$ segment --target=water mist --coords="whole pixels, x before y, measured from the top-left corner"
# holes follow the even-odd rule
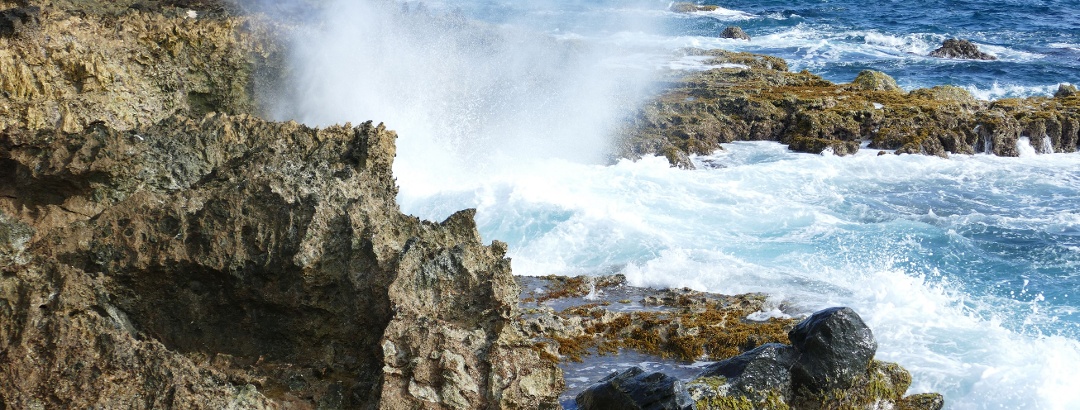
[[[294,99],[281,107],[281,115],[315,126],[371,120],[382,122],[399,133],[395,172],[404,197],[466,188],[476,181],[526,166],[534,160],[556,158],[576,163],[600,163],[606,160],[614,128],[628,115],[645,94],[652,71],[648,64],[634,59],[633,53],[603,38],[607,34],[636,29],[634,18],[606,27],[606,34],[584,35],[524,24],[486,23],[464,17],[463,12],[452,5],[374,1],[335,1],[323,10],[318,28],[297,36],[293,57]],[[557,4],[529,4],[531,12],[542,14]],[[458,208],[475,205],[463,202]]]

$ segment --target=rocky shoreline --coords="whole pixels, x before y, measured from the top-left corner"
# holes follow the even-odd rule
[[[760,356],[762,346],[790,346],[796,318],[758,318],[766,299],[761,295],[724,296],[690,291],[631,288],[620,278],[514,278],[503,242],[483,243],[469,209],[436,224],[400,213],[392,171],[396,134],[378,123],[317,128],[261,119],[263,97],[282,87],[287,49],[279,34],[293,29],[268,18],[238,15],[236,6],[213,1],[69,2],[0,1],[0,272],[0,408],[556,408],[567,403],[566,366],[620,352],[638,352],[676,363]],[[785,141],[795,149],[848,149],[861,127],[878,127],[879,146],[929,153],[940,138],[882,131],[891,120],[872,104],[944,105],[906,119],[915,122],[961,107],[948,121],[967,126],[968,112],[997,151],[1017,130],[1046,132],[1056,150],[1076,149],[1076,95],[998,103],[980,103],[951,89],[904,93],[876,73],[843,87],[806,73],[788,73],[782,60],[750,54],[687,50],[750,68],[716,70],[670,82],[671,90],[643,112],[620,155],[659,153],[686,167],[685,157],[741,135]],[[911,377],[899,366],[874,361],[872,350],[838,386],[796,382],[763,397],[731,374],[687,379],[696,408],[860,408],[883,401],[905,408],[941,408],[940,395],[903,396]],[[759,116],[724,121],[716,107],[757,112]],[[790,124],[810,124],[799,137],[786,137]],[[1008,116],[995,126],[985,117]],[[641,371],[622,378],[652,377]]]
[[[904,396],[912,377],[901,366],[872,359],[877,345],[872,333],[855,312],[847,308],[826,309],[800,321],[768,303],[765,294],[723,295],[683,289],[652,289],[629,286],[621,275],[602,277],[517,277],[522,290],[523,332],[539,343],[575,384],[570,384],[559,400],[567,408],[594,409],[621,408],[658,409],[733,409],[752,408],[775,409],[826,409],[887,407],[901,409],[940,409],[944,402],[939,393]]]
[[[1037,152],[1076,152],[1080,141],[1080,94],[1073,85],[1061,85],[1054,97],[1036,97],[990,101],[976,100],[965,88],[942,86],[905,92],[886,74],[869,70],[861,73],[849,84],[835,84],[809,72],[790,72],[785,61],[777,57],[720,50],[685,49],[684,55],[711,57],[705,64],[719,68],[687,74],[673,73],[661,95],[644,106],[620,133],[616,156],[638,158],[644,155],[664,155],[674,167],[694,168],[688,156],[694,154],[706,155],[723,147],[719,144],[741,140],[777,141],[798,152],[821,153],[828,150],[837,155],[853,154],[865,141],[871,149],[946,157],[951,154],[991,153],[1000,156],[1018,156],[1017,139],[1028,138]]]

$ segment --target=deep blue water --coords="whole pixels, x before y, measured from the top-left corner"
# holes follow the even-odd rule
[[[1080,0],[1024,2],[1020,1],[858,1],[854,0],[810,1],[704,1],[697,4],[716,5],[735,13],[700,13],[690,16],[671,13],[635,13],[666,9],[668,1],[564,1],[557,2],[449,1],[434,3],[446,8],[458,8],[477,18],[498,23],[525,24],[548,32],[607,33],[623,31],[699,40],[697,46],[722,48],[775,55],[787,59],[795,71],[807,69],[834,82],[849,82],[860,70],[873,69],[889,73],[906,89],[941,85],[954,85],[968,88],[984,98],[1051,94],[1061,82],[1080,84]],[[999,57],[999,61],[988,62],[939,59],[925,56],[948,38],[963,38],[975,42],[981,50]],[[714,40],[728,25],[739,25],[755,40],[748,42]]]
[[[751,13],[756,17],[738,23],[752,36],[798,38],[791,44],[752,46],[753,50],[784,57],[795,62],[795,69],[807,68],[834,81],[849,81],[862,69],[875,69],[892,75],[904,86],[909,88],[948,84],[988,90],[996,83],[1001,87],[1022,87],[1029,90],[1062,82],[1080,83],[1080,1],[1071,0],[1061,1],[873,1],[836,0],[832,1],[712,1],[707,3]],[[945,38],[969,39],[1001,60],[991,63],[924,58],[925,54],[940,45]],[[675,24],[669,28],[704,36],[716,33],[729,23],[716,20],[696,19],[688,28]],[[1023,94],[1022,88],[1012,94]]]

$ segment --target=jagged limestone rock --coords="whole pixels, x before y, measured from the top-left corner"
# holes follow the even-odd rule
[[[259,74],[280,72],[284,59],[284,41],[277,37],[284,27],[257,17],[228,17],[217,19],[193,19],[182,16],[168,17],[158,13],[132,11],[113,17],[71,14],[57,8],[45,8],[38,28],[28,35],[0,39],[0,129],[12,126],[29,129],[58,129],[68,132],[78,132],[94,122],[102,122],[109,127],[126,130],[155,123],[173,115],[190,115],[197,118],[209,112],[256,113],[259,108],[256,97],[279,80],[276,74]]]
[[[16,409],[43,400],[57,407],[130,407],[142,395],[153,406],[222,407],[233,400],[268,405],[307,400],[340,404],[346,408],[420,406],[430,399],[449,407],[472,408],[505,403],[530,408],[552,403],[562,385],[560,371],[517,334],[506,331],[516,314],[517,292],[502,245],[483,246],[469,211],[435,225],[399,213],[391,170],[395,135],[381,126],[310,128],[294,123],[273,123],[246,116],[214,115],[197,122],[178,118],[154,126],[124,132],[96,124],[81,133],[9,130],[2,134],[0,212],[34,229],[28,263],[4,274],[5,288],[20,291],[2,295],[5,352],[0,396]],[[217,381],[189,382],[184,378],[211,366],[223,374]],[[69,375],[49,371],[60,366],[86,370]],[[46,397],[34,395],[46,384],[60,389]],[[99,348],[112,352],[124,346],[126,357],[92,352]],[[155,362],[151,370],[123,363]],[[54,322],[59,327],[34,327],[34,321]],[[399,359],[407,364],[402,374],[392,370]],[[425,329],[431,337],[416,337],[415,329]],[[33,339],[19,336],[33,326]],[[83,321],[77,312],[85,311],[93,321]]]

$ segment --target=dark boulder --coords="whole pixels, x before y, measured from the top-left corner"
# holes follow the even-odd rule
[[[35,6],[27,6],[25,7],[18,7],[0,11],[0,38],[9,38],[23,32],[28,29],[35,27],[39,24],[41,9]]]
[[[979,51],[977,46],[973,43],[967,40],[957,39],[948,39],[943,42],[943,45],[929,54],[932,57],[960,59],[983,60],[997,60],[995,56]]]
[[[742,29],[737,26],[728,26],[721,32],[720,37],[725,38],[734,39],[751,40],[750,36]]]
[[[727,395],[744,397],[754,402],[761,402],[767,399],[766,394],[773,393],[790,400],[791,394],[791,377],[790,370],[798,358],[798,353],[793,347],[778,343],[768,343],[735,357],[712,364],[705,368],[697,377],[724,377],[728,388]]]
[[[844,307],[836,307],[817,312],[790,331],[788,335],[794,347],[799,352],[799,358],[791,370],[793,387],[797,389],[804,387],[813,392],[821,392],[850,387],[855,377],[866,373],[868,366],[876,351],[877,344],[871,331],[854,310]]]
[[[639,367],[634,367],[619,373],[613,373],[579,394],[575,399],[577,406],[583,410],[688,410],[696,408],[681,382],[674,377],[658,372],[647,374]]]

